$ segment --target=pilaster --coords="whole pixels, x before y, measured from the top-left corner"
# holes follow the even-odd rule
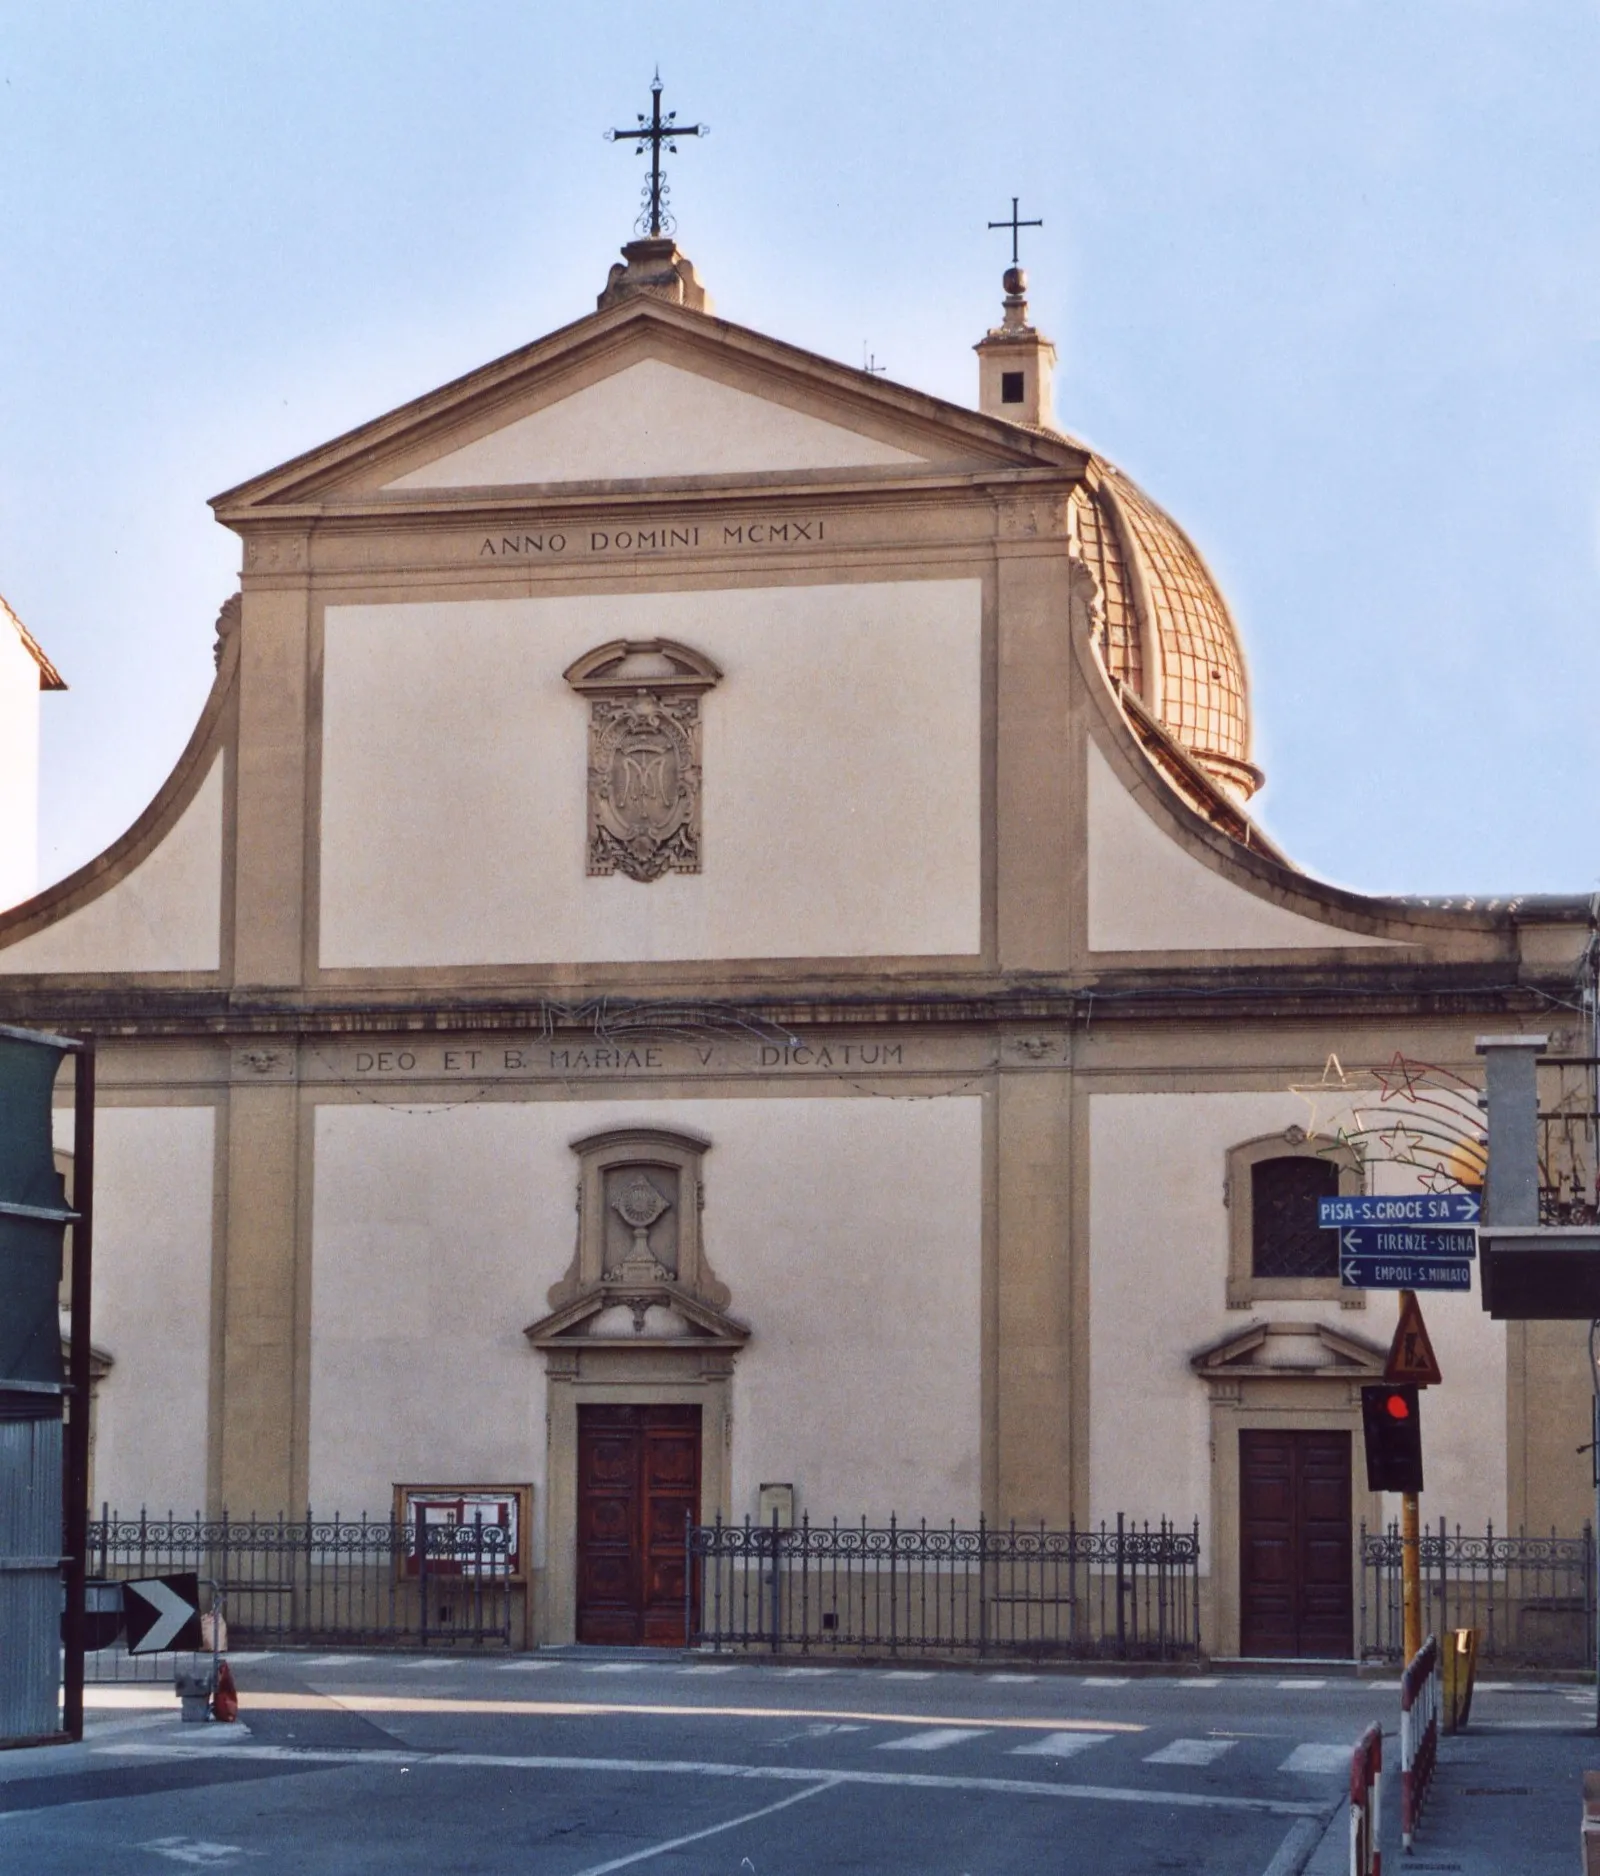
[[[309,672],[309,584],[305,574],[306,544],[299,536],[248,542],[240,646],[235,913],[235,982],[243,986],[293,986],[303,979]],[[251,576],[261,566],[268,570],[265,584]]]
[[[1065,546],[1066,498],[1043,493],[1035,499],[1006,505],[1001,512],[997,572],[997,723],[995,824],[998,964],[1001,971],[1066,971],[1071,965],[1072,882],[1076,872],[1074,740],[1069,732],[1072,674],[1069,616],[1070,563]]]
[[[1064,1041],[1053,1036],[1007,1038],[1001,1047],[1006,1066],[998,1078],[997,1257],[998,1362],[996,1379],[998,1472],[997,1517],[1064,1527],[1072,1512],[1071,1391],[1071,1081],[1061,1064]]]
[[[228,1245],[222,1327],[220,1495],[233,1514],[293,1512],[305,1469],[295,1461],[300,1419],[296,1412],[300,1220],[300,1101],[291,1053],[249,1048],[235,1053],[228,1107],[227,1195]]]

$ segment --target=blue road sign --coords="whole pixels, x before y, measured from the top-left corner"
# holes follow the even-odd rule
[[[1472,1263],[1458,1258],[1411,1259],[1364,1255],[1340,1257],[1340,1285],[1351,1288],[1471,1291]]]
[[[1481,1220],[1481,1198],[1473,1193],[1406,1194],[1402,1195],[1353,1195],[1319,1199],[1319,1224],[1323,1229],[1351,1225],[1408,1225],[1412,1226],[1475,1225]]]
[[[1426,1228],[1357,1225],[1343,1228],[1339,1234],[1340,1256],[1385,1256],[1420,1260],[1430,1258],[1472,1259],[1476,1254],[1477,1235],[1474,1229],[1460,1227]]]

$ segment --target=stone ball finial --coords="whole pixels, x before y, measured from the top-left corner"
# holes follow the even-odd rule
[[[1027,289],[1027,278],[1025,270],[1018,266],[1007,269],[1003,277],[1003,285],[1007,295],[1020,296],[1025,294]]]

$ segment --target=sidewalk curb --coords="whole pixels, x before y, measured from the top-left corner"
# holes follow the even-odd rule
[[[1348,1876],[1350,1861],[1350,1813],[1347,1803],[1335,1807],[1327,1825],[1306,1862],[1285,1876],[1336,1876]]]

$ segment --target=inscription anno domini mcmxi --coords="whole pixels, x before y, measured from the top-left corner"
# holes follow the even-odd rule
[[[477,557],[536,559],[577,555],[612,555],[796,544],[818,544],[824,540],[824,520],[792,518],[780,521],[759,521],[668,524],[597,528],[519,530],[482,536]]]

